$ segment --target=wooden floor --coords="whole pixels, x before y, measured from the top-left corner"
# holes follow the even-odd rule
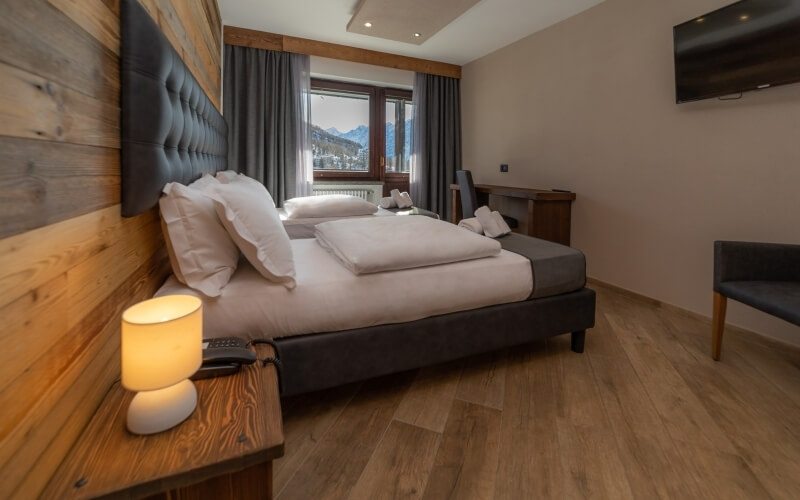
[[[710,359],[710,321],[598,286],[597,326],[587,334],[585,354],[570,352],[568,335],[511,350],[284,400],[286,455],[275,463],[275,491],[278,499],[339,499],[420,498],[429,499],[638,498],[721,498],[725,499],[800,498],[800,351],[730,328],[726,331],[721,362]]]

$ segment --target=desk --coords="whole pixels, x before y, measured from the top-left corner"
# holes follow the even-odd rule
[[[63,499],[104,497],[121,498],[190,498],[195,499],[272,498],[272,460],[283,455],[284,441],[276,372],[273,365],[263,366],[257,362],[230,376],[194,381],[199,395],[197,408],[187,420],[172,429],[156,434],[143,436],[134,435],[126,431],[126,414],[133,393],[124,390],[119,383],[114,384],[94,416],[49,483],[42,497]],[[271,347],[259,345],[259,357],[273,356]]]
[[[501,196],[527,200],[527,219],[526,224],[521,224],[520,230],[523,234],[567,245],[570,245],[571,215],[571,203],[577,198],[574,192],[556,192],[547,190],[480,184],[475,184],[478,206],[488,205],[489,195]],[[451,184],[453,223],[457,223],[462,219],[460,196],[460,189],[458,184]]]

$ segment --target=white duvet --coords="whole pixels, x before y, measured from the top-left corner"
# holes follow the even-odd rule
[[[292,290],[263,278],[250,264],[243,260],[228,284],[223,289],[220,297],[209,299],[187,287],[171,276],[156,295],[189,294],[203,299],[203,330],[206,337],[235,336],[247,339],[336,331],[417,320],[422,318],[494,305],[525,300],[530,294],[533,285],[530,260],[517,254],[502,250],[498,256],[437,266],[356,276],[340,265],[337,259],[311,239],[291,240],[296,269],[296,287]]]
[[[358,275],[385,271],[407,269],[462,261],[498,255],[502,249],[500,243],[444,221],[422,216],[410,216],[367,219],[339,220],[317,224],[315,234],[318,242],[339,260],[343,266]]]

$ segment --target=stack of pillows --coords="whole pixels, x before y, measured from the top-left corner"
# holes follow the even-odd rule
[[[177,183],[168,183],[163,190],[164,195],[159,201],[165,238],[174,274],[180,282],[208,297],[218,297],[237,268],[240,252],[265,279],[282,284],[289,289],[295,288],[295,268],[290,241],[271,196],[264,186],[258,181],[232,171],[217,173],[216,177],[207,174],[188,186]]]

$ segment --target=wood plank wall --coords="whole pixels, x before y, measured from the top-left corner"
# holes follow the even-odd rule
[[[152,295],[169,271],[156,209],[134,218],[120,218],[120,159],[119,0],[4,0],[0,24],[0,319],[0,471],[0,498],[36,498],[115,379],[119,378],[119,330],[121,310]],[[216,0],[140,0],[165,33],[214,103],[220,105],[222,25]]]

